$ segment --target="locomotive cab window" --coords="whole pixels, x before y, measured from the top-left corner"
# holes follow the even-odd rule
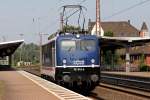
[[[80,49],[83,51],[91,51],[95,50],[96,44],[94,40],[84,40],[80,41]]]
[[[69,52],[77,50],[76,49],[76,42],[71,40],[63,40],[65,41],[61,41],[61,49],[64,51],[69,51]]]

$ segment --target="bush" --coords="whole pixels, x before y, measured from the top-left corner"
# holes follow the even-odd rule
[[[149,70],[149,66],[145,65],[141,65],[140,67],[140,71],[148,71]]]
[[[104,36],[113,37],[114,33],[111,31],[107,31],[109,32],[105,32],[104,35]]]

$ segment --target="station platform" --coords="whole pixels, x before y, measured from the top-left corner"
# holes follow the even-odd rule
[[[34,83],[30,80],[25,77],[24,77],[17,72],[15,71],[4,71],[0,72],[0,81],[3,81],[4,82],[5,90],[3,98],[5,100],[50,100],[51,97],[51,100],[59,100],[58,98],[46,91],[41,87],[40,87]]]
[[[150,78],[150,72],[113,72],[104,71],[100,72],[102,73],[106,74],[104,73],[109,74],[120,75],[129,76],[142,77],[146,78]]]
[[[62,87],[48,81],[36,76],[31,74],[24,71],[0,71],[0,82],[1,80],[4,84],[5,89],[4,91],[4,95],[2,99],[5,100],[92,100],[88,98],[76,93]]]

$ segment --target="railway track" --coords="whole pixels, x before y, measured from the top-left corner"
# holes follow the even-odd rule
[[[102,74],[101,77],[101,81],[102,83],[114,85],[123,87],[130,88],[142,91],[150,92],[150,78],[143,78],[145,77],[141,78],[143,77],[128,76],[117,75],[111,74]]]
[[[130,94],[139,96],[145,98],[149,98],[150,100],[150,79],[148,78],[147,78],[128,76],[115,75],[109,74],[102,74],[101,76],[101,80],[102,84],[99,85],[102,87],[103,87],[115,90],[122,92],[128,93]]]
[[[149,92],[145,93],[147,92],[144,93],[140,91],[137,91],[132,89],[120,87],[112,85],[104,84],[102,83],[93,91],[92,92],[89,97],[90,97],[95,100],[150,100],[150,97],[148,96]]]
[[[148,92],[143,91],[139,91],[128,88],[124,87],[120,87],[112,85],[104,84],[102,84],[104,83],[100,84],[100,87],[106,88],[118,91],[118,92],[127,93],[131,95],[133,95],[144,98],[150,99],[150,93]]]
[[[40,68],[35,68],[37,67],[33,68],[18,68],[15,70],[22,70],[28,72],[37,76],[40,76]]]

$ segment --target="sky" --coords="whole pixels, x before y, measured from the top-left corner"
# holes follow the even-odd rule
[[[61,6],[65,5],[74,4],[78,4],[82,2],[84,0],[0,0],[0,42],[20,39],[24,39],[25,43],[29,43],[33,42],[38,44],[39,42],[39,32],[44,32],[42,33],[50,34],[56,32],[59,28],[59,20],[60,16],[59,15],[62,10],[61,11]],[[150,7],[150,0],[144,4],[141,4],[141,5],[134,8],[126,11],[120,14],[115,16],[109,17],[110,16],[117,12],[141,2],[147,0],[101,0],[101,20],[104,21],[126,21],[130,20],[132,25],[133,25],[137,28],[140,29],[143,22],[144,20],[147,24],[149,28],[150,24],[150,15],[149,11]],[[94,21],[95,19],[95,0],[86,0],[82,5],[87,8],[86,17],[86,21],[87,23],[89,18]],[[48,35],[43,35],[43,42],[46,42],[47,40]],[[23,36],[19,35],[21,34],[25,34]]]

